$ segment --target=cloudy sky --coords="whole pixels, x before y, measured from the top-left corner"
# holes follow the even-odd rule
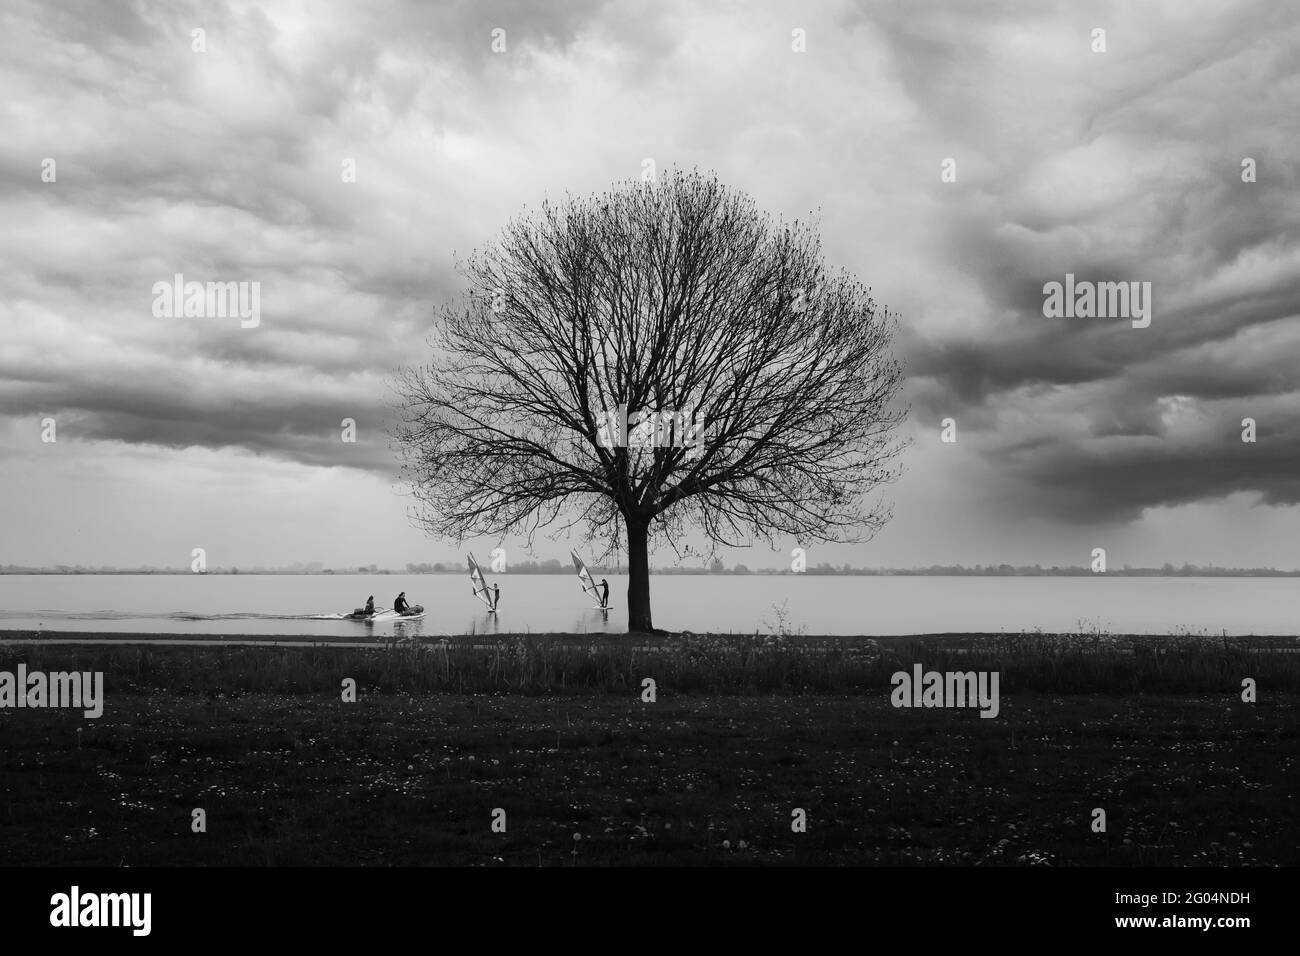
[[[596,191],[641,174],[643,160],[710,169],[778,216],[818,210],[829,264],[851,268],[901,319],[912,437],[890,525],[868,544],[814,548],[809,559],[897,566],[955,563],[1087,564],[1092,547],[1106,547],[1110,563],[1300,566],[1300,163],[1300,19],[1288,3],[1260,2],[968,3],[430,2],[281,3],[5,2],[0,25],[0,563],[186,565],[195,546],[216,566],[322,561],[335,566],[450,560],[458,549],[412,529],[384,429],[391,370],[423,355],[433,310],[460,291],[454,260],[491,240],[509,217],[549,196]],[[261,282],[261,324],[154,316],[152,286],[178,273],[190,279]],[[1152,322],[1043,316],[1043,284],[1065,278],[1151,282]],[[762,566],[783,561],[764,547],[725,558]],[[358,442],[340,442],[341,419],[357,420]],[[1257,420],[1258,441],[1242,443],[1242,418]],[[945,417],[956,420],[957,442],[939,441]],[[540,557],[562,556],[568,545],[541,541]],[[41,441],[44,418],[55,418],[57,442]],[[1256,182],[1243,182],[1243,159],[1254,159]]]

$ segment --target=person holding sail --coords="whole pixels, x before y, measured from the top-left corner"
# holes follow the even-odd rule
[[[495,610],[499,599],[499,586],[495,585],[488,586],[485,581],[482,588],[475,587],[471,589],[475,596],[486,596],[485,599],[488,603],[489,609]]]
[[[470,577],[473,584],[472,593],[486,605],[489,612],[495,611],[499,597],[499,589],[488,584],[472,554],[468,555]]]

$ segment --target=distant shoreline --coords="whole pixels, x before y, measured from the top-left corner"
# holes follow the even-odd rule
[[[650,570],[652,576],[757,577],[764,576],[799,577],[1090,577],[1225,578],[1300,578],[1300,570],[1194,568],[1190,570],[1172,570],[1136,568],[1114,570],[1098,573],[1083,567],[1033,570],[1017,569],[1005,571],[996,568],[888,569],[809,569],[803,572],[769,569],[722,570],[665,568]],[[185,569],[66,570],[0,567],[0,576],[344,576],[398,576],[433,575],[464,576],[466,572],[459,569],[427,570],[329,570],[319,571],[214,569],[198,573]],[[572,577],[572,570],[522,570],[494,572],[502,576],[537,576]],[[626,568],[605,568],[589,565],[592,574],[626,575]]]

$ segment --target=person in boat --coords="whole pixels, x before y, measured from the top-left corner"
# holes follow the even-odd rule
[[[405,612],[410,607],[405,598],[405,592],[401,592],[395,600],[393,610],[400,614]]]
[[[602,607],[608,607],[608,602],[609,586],[606,579],[602,578],[600,584],[602,591],[600,602]]]
[[[368,598],[364,608],[364,611],[367,616],[371,616],[375,613],[374,598],[372,594]]]

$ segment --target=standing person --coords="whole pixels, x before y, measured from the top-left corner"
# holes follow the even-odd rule
[[[606,579],[602,578],[601,581],[602,594],[600,603],[602,608],[608,607],[608,602],[609,586]]]
[[[494,584],[492,588],[493,593],[492,600],[492,610],[496,610],[499,602],[500,591],[499,586]]]
[[[394,601],[394,611],[400,614],[407,610],[409,606],[405,598],[405,593],[403,590]]]

